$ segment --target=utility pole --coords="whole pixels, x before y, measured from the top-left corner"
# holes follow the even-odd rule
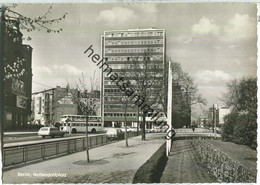
[[[170,133],[168,140],[166,137],[166,153],[167,157],[169,156],[171,148],[172,142],[171,138],[172,136],[172,131],[171,133],[172,127],[172,77],[171,62],[169,62],[168,80],[168,94],[167,111],[167,122],[168,126],[167,133]]]
[[[3,146],[4,128],[4,111],[5,107],[4,100],[4,76],[5,78],[4,69],[4,55],[3,57],[4,51],[5,32],[5,16],[4,18],[5,10],[5,5],[2,4],[1,7],[0,32],[0,90],[0,107],[1,105],[0,112],[0,135],[1,141],[0,141],[1,163],[2,167],[3,165],[4,156],[3,153]],[[3,173],[1,173],[1,179],[3,179]]]
[[[213,103],[212,110],[212,131],[214,134],[214,117],[215,119],[214,110],[214,105]]]
[[[89,163],[90,162],[89,157],[89,151],[88,138],[88,113],[86,110],[86,148],[87,162]]]
[[[137,106],[137,135],[139,135],[139,106]]]
[[[214,110],[215,113],[214,116],[215,114],[214,121],[214,136],[216,139],[216,114],[217,112],[215,112],[216,111],[217,111],[217,108],[215,109]]]
[[[215,104],[213,104],[213,131],[215,139],[216,137],[216,115],[217,107],[216,109]]]

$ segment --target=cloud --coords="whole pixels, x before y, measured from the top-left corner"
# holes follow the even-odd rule
[[[223,48],[219,45],[215,45],[214,48],[217,50],[219,50]]]
[[[157,13],[158,12],[157,5],[155,4],[146,4],[142,5],[138,5],[137,7],[141,10],[146,13],[152,13],[150,14],[154,13]]]
[[[179,35],[178,37],[174,37],[174,39],[172,36],[172,38],[173,40],[178,42],[187,44],[188,43],[192,42],[192,37],[191,37],[187,35]]]
[[[207,70],[203,70],[205,71],[200,71],[195,74],[196,80],[199,84],[204,85],[213,85],[211,86],[220,85],[225,85],[225,83],[231,79],[231,76],[228,74],[220,70],[213,70],[215,71]]]
[[[37,67],[33,68],[33,73],[38,73],[49,74],[47,75],[52,74],[52,70],[48,67],[43,66],[41,67]]]
[[[74,66],[70,64],[65,64],[63,65],[54,65],[50,67],[35,67],[33,70],[33,74],[39,76],[43,77],[44,78],[51,76],[52,77],[65,77],[74,76],[78,76],[80,75],[82,71],[78,69]]]
[[[255,18],[250,17],[248,14],[237,14],[227,22],[229,23],[223,27],[223,30],[224,34],[222,39],[230,40],[233,39],[242,39],[256,37],[257,27],[257,23],[255,19]]]
[[[135,12],[132,10],[127,8],[121,7],[115,7],[109,10],[104,10],[100,12],[98,18],[97,16],[97,20],[102,22],[102,21],[108,24],[113,23],[123,23],[136,18]]]
[[[211,20],[205,17],[202,17],[199,21],[199,23],[198,24],[194,24],[192,27],[192,33],[198,35],[219,35],[220,29],[220,28],[216,23],[215,25],[214,20]]]
[[[238,46],[239,45],[232,44],[228,46],[229,48],[234,49],[232,48],[237,48]]]

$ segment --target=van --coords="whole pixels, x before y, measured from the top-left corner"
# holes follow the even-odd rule
[[[38,136],[42,136],[40,137],[45,138],[47,136],[51,136],[53,138],[57,136],[64,137],[64,135],[65,133],[61,131],[56,127],[42,127],[38,132]]]

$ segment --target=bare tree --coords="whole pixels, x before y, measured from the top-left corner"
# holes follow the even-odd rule
[[[125,137],[126,147],[128,147],[128,138],[127,123],[127,110],[130,102],[128,101],[130,101],[129,97],[125,96],[121,99],[122,104],[124,108],[124,117],[125,121],[124,119],[125,123],[124,125],[125,127]]]
[[[148,112],[152,110],[158,109],[159,103],[164,94],[163,87],[163,82],[164,68],[162,60],[154,58],[150,53],[145,53],[140,57],[129,57],[128,60],[130,64],[125,65],[124,69],[125,75],[132,85],[133,90],[134,88],[135,96],[131,98],[139,108],[142,113],[142,121],[141,125],[142,131],[142,140],[146,139],[145,135],[145,131],[146,117],[151,112]]]
[[[53,8],[53,4],[51,4],[44,14],[33,18],[31,17],[26,16],[16,10],[17,4],[13,4],[5,7],[5,13],[4,15],[6,23],[6,33],[10,36],[14,36],[18,33],[13,29],[13,25],[8,21],[14,20],[20,23],[20,29],[25,30],[28,32],[46,30],[47,33],[58,33],[62,31],[62,28],[56,29],[51,28],[53,24],[58,23],[64,19],[66,18],[67,13],[65,13],[59,17],[55,18],[49,18],[49,17],[52,12]],[[31,40],[30,36],[29,38],[28,36],[27,40]]]
[[[183,71],[180,64],[176,62],[172,62],[173,89],[172,110],[173,108],[172,115],[173,118],[179,115],[185,117],[185,116],[189,117],[191,116],[191,112],[194,106],[200,104],[204,105],[208,102],[203,98],[201,94],[198,93],[198,89],[196,84],[194,82],[193,78],[189,76],[189,74]]]
[[[228,92],[223,95],[222,100],[223,101],[236,112],[244,112],[252,114],[256,116],[257,116],[257,79],[252,77],[247,77],[249,78],[236,79],[231,81],[227,83],[227,86]]]
[[[75,93],[73,94],[72,95],[74,103],[76,103],[78,107],[78,111],[81,112],[79,113],[85,115],[86,127],[86,152],[87,162],[90,162],[89,152],[88,137],[88,127],[89,117],[90,115],[94,115],[96,110],[96,105],[91,103],[89,100],[89,94],[87,90],[87,86],[85,77],[83,73],[82,74],[81,78],[79,78],[79,82],[77,83],[76,81],[76,87],[78,94],[76,95]],[[91,84],[90,92],[92,92],[94,90],[95,84],[95,72],[92,78],[90,78]]]
[[[127,123],[127,113],[129,108],[134,108],[135,106],[131,100],[132,99],[124,94],[122,97],[119,97],[119,101],[124,109],[124,121],[125,125],[124,123],[125,129],[125,137],[126,147],[128,147],[128,138]],[[128,79],[127,83],[129,87],[131,86],[130,82]],[[126,73],[121,73],[122,76],[126,75],[124,74]]]

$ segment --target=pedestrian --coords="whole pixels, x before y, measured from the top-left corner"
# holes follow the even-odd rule
[[[194,133],[195,129],[195,126],[193,124],[192,126],[192,130]]]

